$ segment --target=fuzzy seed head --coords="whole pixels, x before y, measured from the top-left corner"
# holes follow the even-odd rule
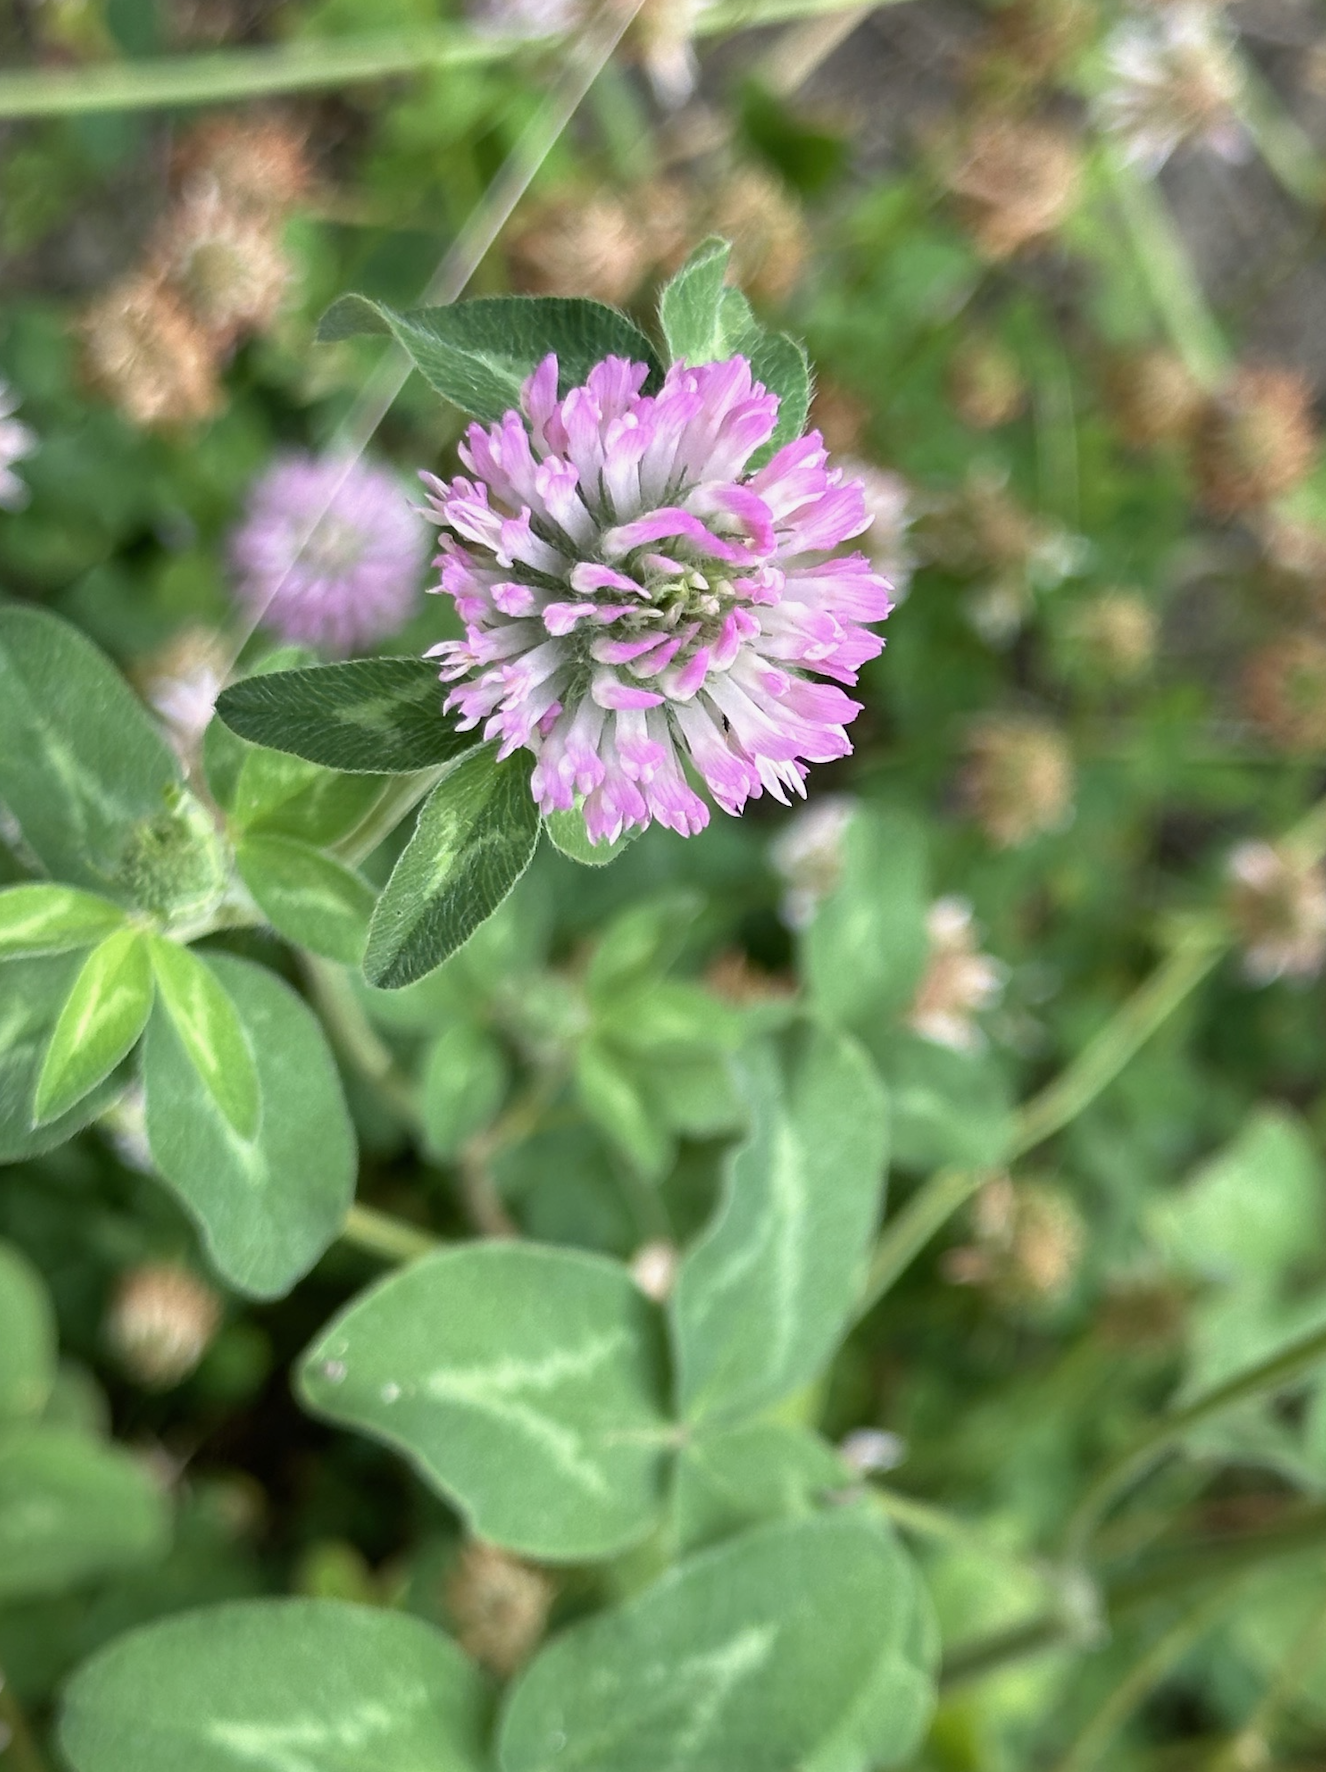
[[[1154,610],[1139,593],[1116,588],[1080,602],[1068,623],[1068,638],[1079,658],[1083,674],[1094,673],[1114,682],[1129,682],[1143,675],[1154,662],[1160,625]]]
[[[1320,975],[1326,956],[1326,872],[1320,864],[1286,847],[1253,841],[1237,846],[1227,864],[1229,912],[1238,932],[1245,970],[1252,983],[1265,984],[1281,978],[1305,982]]]
[[[121,1277],[105,1323],[108,1342],[127,1373],[144,1388],[168,1390],[194,1371],[213,1340],[222,1318],[221,1298],[190,1270],[172,1263],[149,1263],[131,1270]]]
[[[962,343],[950,361],[948,377],[949,399],[962,421],[973,429],[988,430],[1004,425],[1017,416],[1026,405],[1027,391],[1017,360],[1011,352],[994,339],[974,335]]]
[[[143,427],[188,425],[212,416],[220,402],[214,348],[205,331],[155,275],[134,275],[106,290],[86,312],[82,320],[83,360],[86,378],[136,424]]]
[[[530,1655],[544,1634],[556,1590],[550,1576],[496,1547],[476,1539],[463,1546],[447,1584],[445,1597],[462,1650],[503,1679],[511,1675]]]
[[[557,360],[550,355],[523,386],[522,407],[491,427],[471,425],[459,454],[470,474],[445,483],[424,474],[433,519],[443,531],[440,590],[454,599],[467,635],[434,648],[459,726],[501,740],[501,757],[523,746],[536,757],[530,788],[542,813],[582,807],[591,841],[614,841],[624,829],[657,821],[685,836],[704,828],[709,810],[682,772],[686,757],[721,808],[735,816],[751,797],[801,795],[808,765],[850,753],[845,726],[861,708],[842,691],[883,645],[866,627],[889,612],[888,587],[864,555],[834,556],[833,549],[868,526],[863,488],[829,467],[817,433],[788,443],[754,473],[747,464],[773,433],[779,401],[753,379],[744,356],[697,366],[674,363],[654,394],[644,394],[647,366],[609,357],[559,400]]]
[[[305,134],[295,123],[276,117],[260,119],[247,115],[212,118],[198,125],[185,136],[175,155],[176,183],[186,197],[218,199],[231,209],[266,218],[279,217],[307,191],[310,181]]]
[[[1326,749],[1326,641],[1308,632],[1288,634],[1263,646],[1249,661],[1244,674],[1244,704],[1249,715],[1276,749],[1295,755],[1312,755]]]
[[[644,0],[633,20],[626,47],[639,61],[660,104],[668,109],[678,109],[694,95],[699,69],[693,42],[701,0]]]
[[[982,1286],[1008,1309],[1053,1305],[1065,1296],[1077,1275],[1085,1245],[1085,1226],[1071,1200],[1055,1186],[1037,1181],[1016,1181],[1004,1174],[986,1183],[972,1202],[973,1244],[949,1251],[943,1270],[952,1283]]]
[[[159,238],[154,262],[163,280],[172,288],[218,351],[229,350],[242,336],[265,330],[275,318],[291,278],[291,267],[269,218],[226,201],[216,189],[183,200],[168,219]]]
[[[1067,218],[1076,201],[1081,178],[1081,154],[1075,138],[1053,124],[1015,116],[989,113],[975,117],[947,152],[941,175],[980,254],[996,263],[1052,233]]]
[[[1165,444],[1184,442],[1189,438],[1204,406],[1202,391],[1181,359],[1174,353],[1160,346],[1116,357],[1106,374],[1106,397],[1124,441],[1137,450],[1149,450]]]
[[[1229,34],[1219,19],[1199,5],[1174,6],[1148,16],[1130,16],[1114,30],[1105,47],[1109,81],[1098,107],[1101,123],[1117,138],[1126,159],[1152,177],[1181,145],[1203,145],[1232,163],[1247,159],[1252,142],[1237,115],[1240,81]]]
[[[744,166],[731,173],[714,192],[706,230],[732,241],[731,277],[758,300],[775,306],[788,298],[800,280],[810,252],[810,240],[803,212],[783,181],[760,167]]]
[[[960,790],[970,812],[992,843],[1001,848],[1019,847],[1046,832],[1061,828],[1072,815],[1074,772],[1071,754],[1061,732],[1049,722],[1035,717],[991,716],[977,723],[970,734]]]
[[[984,1047],[985,1037],[974,1017],[998,1003],[1006,978],[1006,969],[997,961],[979,951],[970,902],[958,897],[944,897],[932,903],[927,916],[929,951],[926,968],[906,1018],[909,1026],[921,1037],[959,1052],[974,1052]]]
[[[286,640],[345,655],[399,631],[415,605],[428,536],[392,473],[361,462],[293,455],[278,460],[255,485],[230,549],[237,597],[251,615]]]
[[[812,420],[823,436],[826,448],[835,454],[855,456],[861,451],[871,416],[871,408],[867,401],[838,382],[822,377],[816,382],[811,413]]]
[[[647,216],[625,199],[609,192],[598,192],[586,198],[568,197],[545,200],[531,209],[510,240],[509,252],[513,278],[519,290],[540,295],[587,296],[612,305],[622,304],[641,286],[655,258]]]
[[[1193,442],[1193,464],[1203,505],[1216,517],[1231,517],[1256,509],[1289,492],[1311,473],[1317,458],[1318,442],[1310,389],[1302,377],[1291,371],[1268,367],[1241,369],[1224,391],[1207,402],[1198,419]]]

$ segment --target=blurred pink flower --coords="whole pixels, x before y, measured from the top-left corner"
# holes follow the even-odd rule
[[[18,406],[18,400],[4,382],[0,380],[0,508],[15,510],[25,504],[28,494],[26,485],[13,470],[13,464],[31,453],[36,447],[36,436],[13,416]]]
[[[530,787],[542,811],[570,810],[581,795],[589,836],[598,843],[655,820],[686,836],[705,827],[709,811],[682,771],[687,758],[722,809],[737,815],[751,796],[803,794],[807,765],[850,753],[846,727],[861,707],[841,689],[884,644],[863,626],[889,613],[889,587],[863,554],[833,557],[831,550],[869,525],[861,485],[830,469],[818,432],[789,443],[752,474],[746,464],[773,434],[779,401],[754,379],[744,356],[698,366],[673,365],[656,395],[642,394],[647,367],[610,357],[559,402],[557,360],[550,355],[524,385],[521,407],[490,428],[471,425],[460,455],[475,479],[423,476],[442,538],[440,590],[454,598],[467,637],[433,648],[462,726],[501,740],[502,756],[524,746],[537,758]]]
[[[287,641],[338,653],[351,652],[389,636],[402,626],[411,612],[426,551],[426,533],[395,477],[385,470],[329,457],[291,456],[277,461],[252,489],[244,520],[230,545],[238,599],[251,615]]]

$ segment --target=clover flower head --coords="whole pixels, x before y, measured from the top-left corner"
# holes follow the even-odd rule
[[[1116,136],[1127,159],[1152,177],[1185,142],[1206,146],[1228,162],[1247,160],[1252,143],[1236,112],[1240,83],[1227,32],[1205,7],[1184,4],[1155,15],[1128,18],[1114,30],[1105,47],[1111,81],[1100,101],[1101,120]]]
[[[433,649],[461,726],[500,740],[501,756],[523,746],[535,755],[531,791],[544,814],[582,804],[590,839],[599,843],[656,820],[685,836],[703,829],[710,813],[682,767],[687,760],[719,806],[733,815],[765,791],[783,803],[803,793],[807,765],[848,755],[847,726],[861,707],[844,692],[883,644],[866,626],[889,613],[889,587],[864,555],[831,552],[869,523],[861,487],[830,468],[818,432],[787,443],[754,472],[748,464],[773,435],[780,401],[753,378],[747,358],[670,367],[656,393],[644,393],[648,367],[610,356],[559,400],[557,359],[549,355],[523,386],[522,407],[491,427],[471,425],[460,455],[470,474],[445,483],[425,475],[434,520],[442,527],[440,590],[453,598],[467,634]]]
[[[927,965],[909,1011],[907,1022],[920,1037],[962,1053],[982,1050],[986,1040],[974,1017],[998,1002],[1008,974],[1002,964],[979,950],[970,902],[951,895],[931,904],[926,921],[929,949]]]
[[[1245,973],[1254,984],[1266,984],[1282,978],[1304,983],[1319,976],[1326,961],[1326,870],[1310,857],[1259,840],[1240,843],[1228,857],[1229,907],[1242,950]]]
[[[0,509],[18,509],[27,499],[27,487],[13,470],[13,464],[31,453],[36,448],[36,436],[14,417],[19,401],[4,382],[0,380]]]
[[[349,653],[398,631],[410,614],[426,550],[426,533],[393,474],[357,461],[299,455],[279,459],[256,484],[231,547],[237,597],[250,614],[286,640],[338,653]]]

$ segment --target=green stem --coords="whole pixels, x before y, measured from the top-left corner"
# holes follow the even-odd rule
[[[1097,157],[1133,247],[1139,269],[1173,346],[1193,376],[1202,386],[1213,390],[1225,380],[1230,361],[1230,351],[1209,308],[1171,216],[1153,183],[1140,176],[1109,144],[1102,144]]]
[[[1138,1573],[1104,1582],[1099,1600],[1111,1629],[1156,1602],[1233,1576],[1236,1572],[1263,1567],[1282,1559],[1301,1556],[1326,1542],[1326,1507],[1314,1507],[1289,1522],[1220,1540],[1203,1540],[1154,1557]],[[969,1684],[1033,1655],[1081,1642],[1081,1624],[1061,1607],[1030,1619],[1010,1629],[959,1647],[942,1666],[941,1683],[946,1690]]]
[[[376,1209],[356,1203],[350,1207],[340,1232],[341,1240],[393,1263],[406,1263],[443,1246],[441,1242],[426,1232]]]
[[[418,1124],[419,1108],[414,1084],[398,1067],[393,1053],[374,1029],[356,995],[345,967],[306,953],[304,967],[313,1001],[328,1029],[334,1047],[349,1064],[374,1085],[395,1112],[410,1125]]]
[[[1326,1359],[1326,1328],[1303,1335],[1271,1356],[1164,1418],[1092,1484],[1070,1520],[1065,1537],[1066,1561],[1077,1566],[1083,1563],[1093,1535],[1114,1503],[1192,1430],[1258,1396],[1286,1388]]]
[[[1241,1575],[1212,1594],[1206,1596],[1148,1647],[1108,1695],[1061,1757],[1054,1763],[1053,1772],[1091,1772],[1124,1724],[1165,1675],[1208,1630],[1217,1617],[1228,1607],[1247,1576]]]
[[[409,32],[375,33],[216,52],[97,64],[71,69],[34,68],[0,74],[0,120],[219,104],[285,93],[340,88],[437,69],[492,64],[533,46],[530,38],[483,35],[452,25]],[[696,24],[696,35],[711,35],[846,9],[843,0],[721,0],[703,10]],[[553,46],[557,38],[535,40]]]
[[[1326,202],[1326,171],[1309,137],[1285,109],[1274,90],[1270,88],[1246,56],[1240,60],[1240,89],[1237,105],[1239,117],[1252,138],[1264,163],[1288,195],[1314,213]]]
[[[1019,1157],[1060,1131],[1100,1095],[1216,965],[1230,943],[1227,934],[1213,923],[1204,923],[1188,930],[1156,972],[1135,992],[1060,1076],[1022,1107],[1010,1156]]]
[[[22,1707],[0,1669],[0,1767],[5,1772],[46,1772],[46,1763],[36,1744]]]
[[[442,765],[432,769],[391,778],[359,823],[332,845],[331,853],[352,867],[365,860],[431,790],[451,765]]]
[[[989,1175],[988,1170],[951,1168],[936,1172],[922,1185],[879,1237],[869,1269],[865,1286],[857,1307],[857,1315],[862,1317],[892,1285],[948,1219],[975,1193]]]

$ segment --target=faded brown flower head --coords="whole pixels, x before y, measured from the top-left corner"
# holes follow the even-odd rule
[[[1287,846],[1254,841],[1239,845],[1230,855],[1227,867],[1229,912],[1237,930],[1246,974],[1253,983],[1264,984],[1282,978],[1307,982],[1319,975],[1326,960],[1326,872],[1319,863]]]
[[[1105,395],[1125,443],[1141,451],[1169,443],[1184,442],[1189,438],[1203,407],[1203,392],[1181,359],[1174,353],[1160,346],[1116,356],[1106,370]]]
[[[188,769],[196,762],[199,742],[213,715],[216,698],[224,686],[231,651],[218,630],[196,625],[182,629],[165,645],[147,657],[134,671],[135,682],[144,698],[165,723],[178,754]]]
[[[1275,747],[1291,754],[1313,754],[1326,749],[1326,641],[1311,633],[1292,633],[1267,643],[1249,659],[1244,675],[1244,702],[1247,712]]]
[[[1311,472],[1317,457],[1318,437],[1312,410],[1311,392],[1304,378],[1292,371],[1270,367],[1240,369],[1226,388],[1206,403],[1196,422],[1192,458],[1201,500],[1213,515],[1228,517],[1259,508],[1293,489]]]
[[[1185,1331],[1188,1302],[1182,1289],[1163,1276],[1140,1275],[1120,1278],[1110,1284],[1101,1305],[1097,1323],[1100,1335],[1111,1345],[1140,1352],[1169,1352],[1180,1342]]]
[[[1062,827],[1072,815],[1074,772],[1071,754],[1062,733],[1051,722],[1031,716],[989,716],[975,724],[968,739],[967,758],[959,786],[968,810],[993,844],[1002,848],[1019,846],[1046,832]]]
[[[923,1038],[961,1052],[979,1051],[986,1041],[974,1017],[997,1003],[1007,976],[1002,964],[979,951],[970,903],[960,897],[944,897],[931,904],[927,917],[929,952],[926,969],[906,1017],[909,1026]]]
[[[975,116],[945,155],[942,177],[979,252],[992,262],[1006,259],[1025,246],[1052,233],[1067,218],[1076,200],[1081,178],[1081,154],[1075,138],[1054,124],[1010,115],[987,113]]]
[[[1085,1227],[1076,1207],[1061,1189],[1041,1181],[1014,1181],[1006,1173],[987,1182],[976,1196],[972,1209],[973,1243],[950,1250],[943,1263],[944,1274],[952,1283],[980,1286],[1005,1305],[1014,1308],[1057,1303],[1067,1292],[1077,1274],[1085,1244]]]
[[[216,349],[226,351],[245,335],[265,330],[275,318],[293,272],[271,218],[226,199],[216,188],[183,198],[166,219],[158,235],[152,266],[195,318]]]
[[[1088,0],[1008,0],[993,11],[986,31],[969,68],[969,85],[988,101],[1016,100],[1064,75],[1097,32],[1097,16]]]
[[[502,1677],[510,1676],[528,1657],[543,1636],[556,1590],[550,1576],[500,1549],[482,1541],[472,1540],[462,1548],[446,1585],[445,1597],[461,1647],[474,1659]]]
[[[947,380],[948,397],[962,421],[973,429],[983,430],[999,427],[1017,416],[1026,405],[1027,389],[1016,357],[997,340],[975,334],[962,342],[950,361]]]
[[[247,115],[214,117],[199,124],[184,137],[175,154],[175,173],[180,190],[187,195],[213,192],[232,206],[266,216],[282,214],[308,190],[310,179],[305,132],[291,121],[275,117],[260,119]]]
[[[808,259],[810,242],[802,209],[781,179],[755,166],[742,166],[731,173],[714,192],[706,220],[706,230],[732,240],[731,280],[758,300],[775,305],[786,299],[799,281]]]
[[[704,984],[719,1000],[739,1008],[784,1000],[796,994],[796,983],[785,975],[770,972],[756,965],[742,949],[727,949],[711,961],[704,974]]]
[[[639,60],[660,103],[669,108],[676,108],[686,103],[694,93],[698,70],[693,41],[700,8],[699,0],[643,0],[628,33],[626,50]]]
[[[109,1344],[126,1372],[139,1384],[152,1389],[167,1389],[179,1383],[197,1367],[221,1324],[222,1306],[219,1296],[191,1270],[173,1263],[150,1263],[124,1273],[109,1307],[105,1330]]]
[[[787,885],[780,911],[785,922],[793,929],[806,928],[812,920],[821,902],[835,890],[843,873],[845,836],[856,809],[856,801],[848,796],[826,795],[794,814],[769,848],[772,863]]]
[[[1268,591],[1278,604],[1296,614],[1326,621],[1326,529],[1317,523],[1268,512],[1259,527]]]
[[[1128,682],[1144,674],[1154,662],[1159,630],[1158,616],[1140,593],[1116,588],[1081,601],[1072,612],[1067,623],[1067,638],[1076,655],[1075,662],[1083,674],[1118,682]]]
[[[1046,536],[1042,524],[1020,504],[1008,487],[1005,476],[982,470],[973,470],[958,491],[938,498],[917,524],[917,541],[925,558],[956,573],[1024,573]]]
[[[645,217],[625,197],[602,191],[589,196],[561,196],[533,205],[512,235],[508,249],[513,279],[520,290],[535,294],[588,296],[614,305],[626,301],[641,284],[654,261],[654,246]]]
[[[212,341],[170,290],[153,275],[134,275],[106,289],[85,312],[81,325],[84,369],[88,380],[135,423],[146,426],[191,424],[212,415],[221,400]]]

